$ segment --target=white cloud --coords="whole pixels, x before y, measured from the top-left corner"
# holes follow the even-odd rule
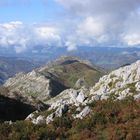
[[[39,25],[35,24],[31,25],[26,25],[19,21],[15,21],[17,22],[12,22],[8,23],[0,24],[0,46],[3,47],[13,47],[17,53],[19,53],[25,51],[30,48],[39,45],[44,45],[45,47],[54,45],[58,46],[61,45],[61,40],[59,35],[59,31],[56,27],[52,27],[48,25]]]
[[[68,51],[75,50],[79,46],[93,46],[104,45],[109,46],[109,44],[112,46],[116,46],[123,43],[130,46],[140,45],[140,27],[139,29],[140,21],[140,10],[138,10],[140,6],[140,0],[54,0],[60,3],[64,7],[65,17],[64,15],[65,20],[58,21],[57,23],[48,23],[27,25],[19,21],[1,24],[0,25],[0,46],[7,47],[13,47],[16,51],[18,53],[25,51],[36,46],[43,45],[44,47],[51,46],[63,46],[67,47]],[[25,2],[28,0],[22,0]],[[34,0],[29,0],[32,2]]]
[[[68,41],[68,42],[65,43],[65,47],[66,46],[68,51],[72,51],[77,49],[77,48],[76,44]]]
[[[82,0],[84,1],[78,0],[55,0],[59,3],[67,10],[67,14],[72,16],[73,18],[74,19],[79,18],[83,19],[76,24],[78,24],[76,32],[73,33],[73,38],[76,38],[75,41],[78,45],[83,42],[83,44],[96,45],[97,43],[101,44],[102,43],[114,44],[117,45],[117,43],[124,43],[128,45],[135,45],[139,44],[139,40],[140,28],[139,29],[140,22],[137,20],[140,15],[139,11],[140,5],[140,0]],[[134,36],[130,36],[131,33]],[[72,39],[72,42],[74,42],[74,39]]]
[[[140,45],[140,34],[129,34],[124,37],[124,43],[125,41],[128,45],[129,46],[133,46]]]
[[[85,34],[90,37],[92,36],[93,37],[97,37],[103,34],[105,29],[104,30],[104,25],[102,24],[100,20],[92,18],[93,17],[87,17],[82,23],[78,25],[78,28],[77,33],[85,36]]]
[[[138,13],[132,13],[128,19],[127,19],[125,23],[125,27],[123,32],[122,35],[121,35],[124,42],[125,43],[130,46],[133,46],[140,45],[140,27],[139,29],[140,25],[140,14]]]

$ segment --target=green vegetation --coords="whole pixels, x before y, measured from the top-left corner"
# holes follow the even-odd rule
[[[138,101],[134,101],[132,97],[129,97],[121,101],[114,101],[110,99],[106,101],[97,101],[90,104],[89,105],[92,110],[93,110],[91,114],[82,120],[78,119],[74,120],[72,116],[71,111],[66,114],[61,118],[55,118],[54,122],[48,125],[34,125],[31,123],[27,121],[17,121],[17,122],[12,124],[12,125],[1,123],[0,126],[0,136],[1,140],[53,140],[57,139],[58,140],[68,139],[69,140],[139,140],[140,138],[140,102]],[[71,109],[75,110],[75,107]]]
[[[83,63],[77,62],[75,62],[70,64],[64,65],[57,65],[46,69],[41,72],[43,75],[48,76],[52,76],[50,77],[54,76],[54,78],[61,82],[63,84],[67,87],[74,87],[75,84],[78,79],[83,78],[84,78],[84,79],[88,86],[93,86],[99,79],[103,74],[103,73]]]

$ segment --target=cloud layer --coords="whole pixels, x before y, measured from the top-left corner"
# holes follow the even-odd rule
[[[16,51],[18,53],[25,51],[30,48],[33,48],[37,46],[41,45],[45,47],[50,46],[63,47],[67,47],[68,51],[75,50],[79,46],[98,46],[102,45],[107,46],[124,46],[131,47],[140,45],[140,0],[82,0],[84,1],[78,0],[54,0],[64,8],[65,14],[64,19],[66,20],[57,21],[57,24],[51,23],[34,24],[28,25],[23,23],[19,21],[7,23],[0,24],[0,47],[13,47]],[[7,4],[11,0],[7,0]],[[21,1],[26,3],[26,0]]]
[[[99,0],[86,0],[82,1],[78,0],[55,0],[58,2],[67,10],[68,14],[79,16],[83,19],[78,25],[77,31],[76,33],[80,39],[82,38],[90,42],[94,45],[93,41],[94,42],[100,43],[104,42],[113,43],[117,45],[116,43],[121,44],[119,43],[124,43],[131,46],[140,44],[140,27],[139,29],[140,21],[140,0]]]
[[[0,46],[3,47],[13,47],[17,53],[23,52],[32,47],[39,46],[41,45],[45,47],[50,46],[54,46],[52,45],[59,46],[61,45],[59,33],[58,29],[54,27],[52,27],[48,25],[39,25],[35,24],[31,25],[26,25],[19,21],[15,21],[17,22],[12,22],[8,23],[0,24]]]

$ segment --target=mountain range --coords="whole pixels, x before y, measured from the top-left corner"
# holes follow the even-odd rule
[[[39,59],[39,63],[42,62],[42,64],[46,64],[50,61],[53,61],[58,58],[62,56],[70,56],[79,57],[79,59],[88,60],[92,63],[100,67],[110,71],[110,70],[114,70],[119,67],[126,64],[130,64],[140,59],[140,48],[138,47],[134,47],[130,48],[126,47],[116,47],[100,46],[94,47],[84,46],[80,46],[70,51],[65,47],[57,47],[53,46],[49,47],[41,46],[36,46],[31,49],[28,49],[27,51],[19,53],[17,53],[9,49],[3,48],[0,47],[0,55],[3,56],[12,57],[23,58],[26,60],[34,60],[38,62]]]
[[[125,139],[132,138],[139,139],[140,137],[138,132],[140,121],[140,117],[139,113],[140,109],[139,103],[140,95],[140,62],[139,60],[131,64],[126,64],[117,69],[107,73],[99,67],[87,61],[74,57],[62,57],[28,73],[18,73],[14,78],[9,78],[1,88],[0,105],[0,113],[5,115],[0,116],[1,121],[4,121],[3,128],[8,127],[11,134],[15,139],[26,137],[27,139],[31,139],[36,135],[42,139],[62,139],[92,139],[93,137],[96,139]],[[2,129],[0,126],[0,133],[4,138],[8,138],[11,136],[2,134]],[[18,131],[17,129],[19,126],[22,131],[25,127],[24,134]],[[7,108],[11,111],[9,117],[6,110],[2,108]],[[23,115],[19,110],[23,110]],[[9,122],[9,120],[15,121],[17,122]],[[31,130],[26,129],[30,126]],[[15,120],[24,120],[19,122]],[[25,126],[22,129],[20,125]],[[16,110],[15,106],[19,106]],[[132,127],[134,131],[129,128]],[[30,133],[34,135],[29,135]],[[26,112],[24,112],[25,108]],[[121,132],[117,131],[121,130]],[[16,133],[16,135],[12,134]]]

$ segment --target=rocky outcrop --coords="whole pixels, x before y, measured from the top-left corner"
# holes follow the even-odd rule
[[[52,71],[55,69],[51,69],[50,73],[47,73],[47,75],[41,74],[42,70],[36,71],[26,74],[27,75],[22,74],[17,77],[18,80],[15,80],[11,79],[4,84],[12,89],[12,86],[17,87],[13,89],[18,89],[20,92],[21,87],[27,90],[32,90],[37,92],[41,94],[37,94],[37,98],[42,99],[47,106],[48,104],[47,113],[44,113],[38,112],[30,114],[26,119],[34,123],[35,124],[48,124],[52,122],[55,118],[59,117],[61,118],[65,114],[70,113],[73,117],[75,119],[82,119],[87,116],[91,113],[90,103],[100,100],[106,100],[110,98],[114,100],[121,100],[129,96],[133,96],[137,101],[140,97],[140,61],[135,62],[137,63],[123,67],[111,72],[111,73],[102,77],[93,87],[83,86],[81,88],[77,88],[75,89],[71,88],[63,90],[57,94],[53,94],[54,89],[59,89],[59,85],[51,83],[56,78],[57,80],[57,73],[56,75],[52,75]],[[74,62],[72,61],[66,61],[68,62],[62,65],[68,65]],[[79,84],[80,80],[76,82]],[[44,72],[47,69],[43,69]],[[10,83],[12,83],[11,87]],[[47,98],[47,100],[43,100]],[[23,86],[18,86],[21,85]],[[53,98],[48,98],[51,97]]]
[[[138,98],[140,93],[140,61],[136,61],[138,62],[134,63],[131,65],[119,68],[119,69],[112,72],[108,75],[103,76],[95,86],[90,90],[90,94],[94,97],[92,97],[93,101],[96,97],[96,100],[99,96],[100,98],[101,99],[109,99],[107,98],[111,97],[115,99],[119,99],[119,100],[123,99],[128,96],[134,96],[134,98]]]
[[[81,103],[81,105],[85,105],[88,98],[87,98],[89,93],[89,89],[88,89],[84,87],[78,90],[73,89],[69,89],[65,90],[62,92],[57,96],[51,99],[46,102],[45,103],[51,106],[50,107],[49,109],[52,110],[50,109],[55,109],[60,106],[63,105],[72,105],[79,106]]]
[[[56,81],[46,77],[43,75],[35,71],[33,71],[27,74],[22,74],[24,73],[17,74],[15,78],[10,78],[4,85],[4,86],[9,88],[11,92],[15,92],[15,91],[23,95],[28,96],[32,96],[40,100],[45,100],[49,98],[53,97],[60,93],[60,92],[66,88],[65,86],[64,86],[60,83]]]
[[[54,118],[59,117],[59,118],[63,116],[68,110],[68,106],[64,104],[64,105],[59,106],[54,112],[49,115],[45,116],[46,115],[40,115],[40,112],[36,112],[38,111],[31,113],[30,116],[29,114],[25,120],[28,121],[30,121],[35,124],[40,124],[38,125],[43,124],[47,124],[51,123],[54,119]]]

